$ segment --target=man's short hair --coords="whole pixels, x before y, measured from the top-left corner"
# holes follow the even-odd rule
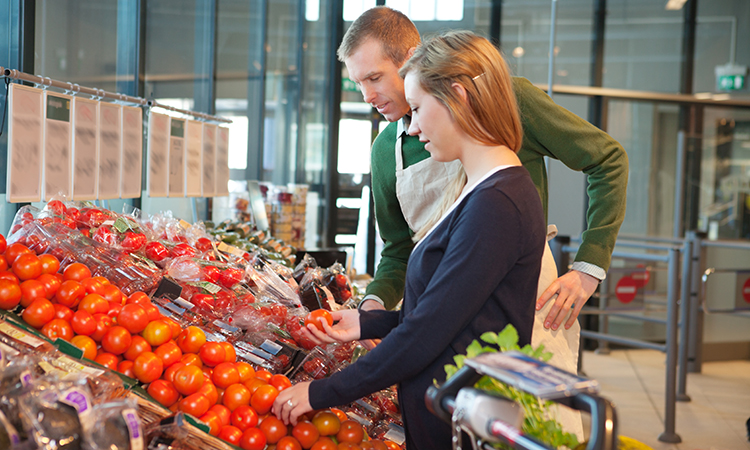
[[[420,42],[419,32],[411,20],[401,12],[385,6],[377,6],[366,11],[355,20],[344,35],[342,42],[337,52],[338,59],[342,62],[353,54],[361,44],[371,37],[381,42],[385,56],[391,60],[396,66],[400,67],[406,59],[410,49],[418,46]]]

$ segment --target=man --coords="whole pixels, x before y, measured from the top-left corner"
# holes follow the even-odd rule
[[[433,161],[418,138],[406,134],[410,113],[404,94],[404,84],[397,71],[412,54],[420,39],[417,29],[404,14],[386,7],[376,7],[362,14],[349,28],[338,51],[338,57],[346,65],[350,78],[359,86],[365,101],[391,122],[374,141],[371,158],[372,184],[376,217],[385,245],[375,278],[368,287],[360,307],[364,309],[393,309],[402,297],[407,262],[414,245],[411,237],[426,221],[442,193],[442,189],[458,168]],[[546,250],[540,282],[533,346],[542,343],[558,357],[554,363],[575,373],[580,329],[576,319],[582,307],[606,275],[617,235],[625,213],[628,170],[627,156],[620,144],[605,133],[556,104],[542,91],[523,78],[514,78],[514,88],[523,122],[524,141],[518,156],[530,174],[539,192],[546,214],[548,194],[544,156],[560,160],[570,168],[587,174],[589,185],[588,229],[582,234],[582,242],[571,270],[558,278],[550,252]]]

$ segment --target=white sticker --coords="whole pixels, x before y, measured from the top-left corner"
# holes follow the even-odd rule
[[[0,331],[12,338],[21,342],[23,342],[35,348],[36,348],[44,344],[45,342],[28,334],[6,323],[0,323]]]
[[[133,408],[127,408],[122,411],[122,415],[127,425],[130,439],[130,450],[143,450],[143,438],[141,424],[140,420],[136,412]]]

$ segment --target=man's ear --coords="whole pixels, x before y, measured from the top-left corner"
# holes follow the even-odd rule
[[[412,57],[416,50],[416,47],[412,47],[408,50],[407,54],[406,59],[407,60]]]
[[[462,99],[465,103],[468,100],[468,96],[466,90],[462,84],[455,82],[451,84],[451,87]]]

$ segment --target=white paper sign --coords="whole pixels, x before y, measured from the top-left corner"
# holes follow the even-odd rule
[[[149,118],[148,141],[148,162],[147,179],[149,195],[152,197],[166,197],[168,192],[168,165],[170,122],[170,117],[166,115],[151,112]]]
[[[186,162],[185,167],[186,195],[190,197],[200,197],[202,192],[201,187],[202,176],[201,175],[202,163],[201,156],[203,132],[203,123],[191,120],[187,120],[186,145]]]
[[[185,126],[186,119],[171,118],[170,131],[169,162],[169,197],[183,197],[185,193]]]
[[[99,137],[100,141],[99,164],[99,180],[98,199],[112,199],[120,197],[120,193],[122,158],[121,136],[122,130],[122,121],[121,117],[122,111],[122,106],[117,104],[112,103],[100,102],[100,130]]]
[[[229,135],[229,129],[225,127],[218,127],[216,150],[216,170],[215,168],[216,185],[215,196],[229,196],[228,187],[229,176],[228,157]]]
[[[71,97],[61,94],[45,92],[44,151],[44,187],[43,192],[44,200],[48,201],[57,196],[69,196],[72,190],[71,121]]]
[[[202,180],[202,197],[213,197],[215,194],[215,168],[216,164],[215,155],[217,126],[210,124],[204,124],[203,129],[203,157],[202,161],[203,165],[202,169],[203,173]]]
[[[121,198],[136,198],[141,196],[142,192],[143,125],[143,112],[141,108],[135,107],[123,106],[122,111],[122,153],[123,157],[122,161]]]
[[[23,202],[35,202],[41,200],[42,184],[44,97],[43,90],[12,83],[9,85],[8,102],[8,149],[7,198],[10,203]]]
[[[97,199],[98,174],[98,102],[93,100],[75,97],[72,101],[73,109],[73,187],[72,200],[93,200]]]

